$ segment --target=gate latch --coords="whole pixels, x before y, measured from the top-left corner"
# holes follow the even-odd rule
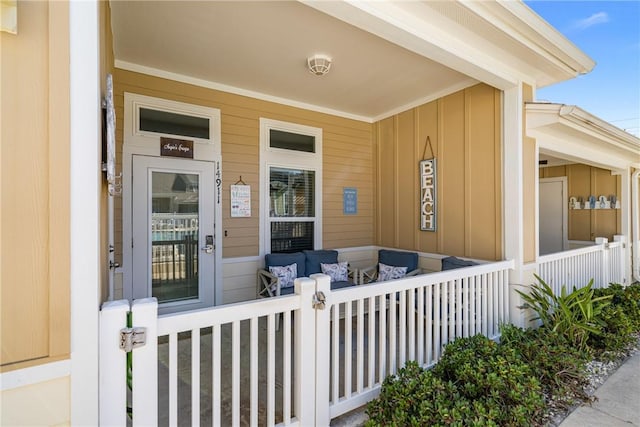
[[[319,291],[313,295],[313,308],[322,310],[326,308],[325,307],[326,298],[323,292]]]
[[[135,327],[133,328],[124,328],[120,330],[120,343],[119,348],[126,352],[129,352],[136,348],[146,345],[146,328],[142,327]]]

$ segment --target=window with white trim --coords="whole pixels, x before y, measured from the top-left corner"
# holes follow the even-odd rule
[[[286,253],[322,247],[321,213],[322,181],[322,129],[261,118],[261,174],[262,180],[261,203],[264,221],[262,229],[263,239],[263,253]]]

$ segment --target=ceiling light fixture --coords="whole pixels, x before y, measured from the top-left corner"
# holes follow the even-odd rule
[[[307,64],[310,72],[316,75],[321,76],[327,74],[329,71],[331,66],[332,60],[328,55],[317,54],[307,58]]]

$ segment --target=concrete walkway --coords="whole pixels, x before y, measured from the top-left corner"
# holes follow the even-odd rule
[[[640,351],[636,353],[614,372],[594,393],[598,400],[590,406],[582,406],[573,411],[560,425],[560,427],[624,427],[635,426],[640,427]]]

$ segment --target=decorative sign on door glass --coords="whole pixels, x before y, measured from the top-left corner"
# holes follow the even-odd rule
[[[419,170],[421,187],[420,220],[420,229],[423,231],[436,231],[436,173],[436,158],[420,161]]]
[[[175,157],[188,158],[193,159],[194,155],[193,148],[193,141],[187,140],[177,139],[173,138],[161,137],[160,140],[160,152],[161,156],[168,157]]]
[[[343,214],[348,215],[352,215],[357,214],[357,188],[343,188]]]
[[[231,185],[231,217],[251,217],[251,200],[250,185]]]

